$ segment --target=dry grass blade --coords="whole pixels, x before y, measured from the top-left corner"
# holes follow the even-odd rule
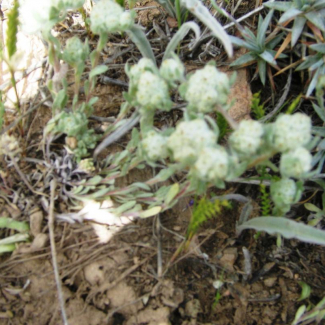
[[[291,41],[292,35],[292,33],[289,33],[286,37],[276,54],[274,58],[276,60],[278,57],[285,49]]]

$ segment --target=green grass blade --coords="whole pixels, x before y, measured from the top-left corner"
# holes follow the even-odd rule
[[[304,242],[321,245],[325,245],[325,231],[315,228],[306,225],[286,218],[280,217],[275,217],[270,216],[266,217],[260,217],[251,219],[248,221],[237,227],[237,232],[240,234],[243,230],[248,229],[253,229],[259,231],[264,231],[270,234],[279,234],[288,239],[293,238],[297,239]]]

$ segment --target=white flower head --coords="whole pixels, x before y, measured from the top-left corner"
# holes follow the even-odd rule
[[[6,133],[0,136],[0,155],[7,155],[12,157],[16,156],[21,152],[21,148],[18,141],[17,140],[13,135],[9,135]]]
[[[92,158],[88,158],[86,159],[82,159],[78,164],[78,170],[82,172],[89,173],[90,173],[96,170],[94,163]]]
[[[129,29],[134,23],[134,16],[133,11],[127,11],[129,12],[124,11],[120,17],[120,24],[121,28],[123,31]]]
[[[135,84],[135,86],[138,82],[142,74],[146,71],[155,72],[157,68],[152,60],[148,58],[141,58],[138,63],[132,66],[130,69],[126,70],[126,72],[130,79],[130,82]]]
[[[287,206],[297,202],[299,198],[297,196],[297,188],[296,184],[293,180],[289,179],[286,178],[272,183],[270,189],[272,199],[276,206],[281,207]]]
[[[312,156],[308,150],[302,147],[300,147],[290,151],[282,154],[280,162],[280,172],[283,177],[290,177],[299,178],[311,170]]]
[[[62,55],[64,60],[71,65],[75,67],[76,66],[81,63],[81,64],[84,63],[88,56],[89,52],[89,50],[88,43],[82,43],[80,39],[75,36],[67,40],[66,46],[64,51]]]
[[[102,0],[94,6],[90,15],[91,29],[94,34],[111,33],[118,32],[122,32],[128,29],[132,25],[134,20],[133,13],[125,13],[122,7],[117,3],[113,0]]]
[[[173,86],[176,82],[181,81],[183,80],[185,72],[185,68],[183,64],[178,57],[174,57],[176,58],[172,58],[164,60],[161,65],[160,70],[160,74],[167,82]]]
[[[289,150],[293,150],[299,147],[305,146],[309,142],[311,138],[311,119],[307,115],[300,113],[296,113],[292,115],[280,115],[274,124],[273,129],[273,145],[275,149],[281,152],[284,152]]]
[[[168,156],[167,139],[169,138],[157,133],[154,131],[149,131],[146,135],[146,137],[142,140],[141,144],[144,151],[149,160],[154,161],[155,161],[169,157]]]
[[[80,8],[84,4],[84,0],[78,0],[74,1],[70,0],[45,0],[41,1],[35,0],[20,0],[20,7],[19,9],[20,13],[19,17],[22,25],[22,29],[24,33],[31,34],[35,34],[42,31],[45,35],[49,33],[54,25],[65,18],[66,11],[69,9],[73,9]]]
[[[207,147],[203,148],[199,154],[199,157],[193,167],[194,173],[203,181],[208,181],[212,182],[218,180],[224,180],[227,175],[228,171],[228,165],[229,161],[227,152],[223,147],[219,146],[215,147]]]
[[[142,111],[151,110],[156,109],[169,110],[171,106],[171,103],[167,84],[163,79],[149,71],[144,71],[139,80],[136,95],[136,100],[139,105],[142,106]]]
[[[203,69],[197,71],[191,76],[187,82],[187,86],[184,94],[184,98],[189,102],[188,108],[202,113],[212,112],[216,104],[225,105],[227,101],[228,95],[230,89],[230,85],[229,80],[226,74],[218,71],[216,67],[210,65],[206,65]]]
[[[209,128],[205,121],[200,119],[189,121],[184,121],[178,124],[174,133],[169,137],[168,142],[168,148],[172,150],[174,159],[179,162],[190,164],[194,163],[198,159],[200,151],[205,147],[211,147],[215,145],[217,140],[218,135]]]
[[[231,135],[229,139],[231,146],[239,155],[246,156],[254,155],[257,151],[261,145],[262,141],[263,132],[263,127],[259,122],[251,120],[244,120],[240,122],[238,129],[234,131]]]

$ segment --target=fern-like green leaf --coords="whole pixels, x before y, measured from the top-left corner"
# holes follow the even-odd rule
[[[261,212],[262,216],[267,216],[271,214],[271,202],[270,195],[267,190],[265,185],[264,184],[260,184],[260,196],[261,200],[260,204]]]
[[[8,14],[8,22],[6,44],[9,59],[16,53],[17,49],[17,35],[19,22],[18,18],[19,14],[19,2],[18,0],[14,0],[13,8],[12,8]]]
[[[260,100],[261,100],[260,96],[260,92],[256,93],[254,93],[253,96],[251,105],[251,109],[256,119],[258,120],[264,117],[265,115],[264,104],[260,104]]]
[[[219,141],[224,138],[225,135],[229,132],[230,132],[230,129],[227,121],[221,113],[217,113],[217,124],[220,132],[219,135]]]
[[[217,216],[222,212],[222,208],[230,208],[230,203],[226,200],[216,200],[212,202],[205,197],[203,197],[194,208],[191,220],[187,230],[186,239],[189,240],[196,234],[200,226],[206,221]]]

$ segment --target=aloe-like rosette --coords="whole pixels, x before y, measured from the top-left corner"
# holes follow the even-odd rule
[[[169,137],[168,142],[168,148],[173,152],[173,156],[176,161],[183,163],[187,165],[193,164],[198,159],[200,151],[205,147],[211,147],[215,146],[218,136],[218,132],[214,132],[210,129],[205,121],[200,119],[189,121],[184,121],[178,124],[174,133]]]
[[[214,182],[220,180],[224,180],[228,173],[229,158],[227,153],[225,149],[219,145],[215,147],[207,147],[203,148],[199,154],[199,157],[193,167],[193,172],[200,180],[208,182]]]
[[[185,68],[183,64],[178,57],[174,57],[176,58],[170,58],[163,61],[160,68],[160,73],[161,77],[165,79],[165,81],[169,83],[171,86],[175,86],[177,82],[183,81],[185,73]]]
[[[35,34],[42,31],[45,37],[56,23],[64,19],[66,11],[69,9],[75,9],[79,8],[84,4],[84,0],[69,1],[59,0],[46,0],[42,1],[32,0],[20,0],[20,21],[22,25],[22,29],[24,33],[31,34]]]
[[[142,140],[141,145],[146,156],[150,161],[155,161],[169,157],[168,156],[167,140],[168,138],[152,130],[147,133],[145,138]]]
[[[244,120],[240,122],[238,129],[233,132],[230,137],[229,140],[231,147],[241,156],[246,156],[244,157],[250,156],[256,154],[262,143],[262,139],[264,131],[262,126],[259,122],[251,120]]]
[[[310,141],[311,137],[311,119],[307,115],[300,113],[296,113],[292,115],[283,115],[279,116],[273,126],[273,145],[275,149],[281,152],[285,152],[291,150],[304,146]]]
[[[133,11],[129,12],[125,12],[119,4],[112,0],[102,0],[94,6],[90,15],[91,29],[94,34],[103,34],[126,31],[128,29],[134,24],[134,15]]]
[[[172,104],[169,93],[167,83],[161,78],[157,75],[149,71],[144,71],[141,75],[139,80],[136,94],[136,98],[137,104],[141,106],[142,113],[144,113],[148,110],[156,110],[154,109],[168,110],[171,108]]]
[[[214,109],[216,104],[225,105],[227,102],[230,86],[229,80],[226,74],[217,70],[217,68],[211,65],[206,65],[203,69],[197,70],[181,88],[181,94],[188,102],[188,109],[201,113],[205,113],[212,112]]]
[[[300,199],[300,195],[298,193],[296,183],[291,179],[286,178],[275,182],[272,182],[270,189],[272,199],[276,207],[277,207],[281,210],[283,210],[287,211],[290,209],[290,205],[295,203]]]
[[[74,36],[67,41],[65,49],[63,52],[62,56],[65,61],[69,64],[74,67],[76,67],[80,64],[83,64],[88,57],[89,51],[88,43],[82,43],[80,39],[78,37]]]
[[[302,147],[296,149],[282,154],[280,162],[280,172],[283,177],[288,177],[301,178],[305,174],[311,170],[312,156],[308,150]]]

